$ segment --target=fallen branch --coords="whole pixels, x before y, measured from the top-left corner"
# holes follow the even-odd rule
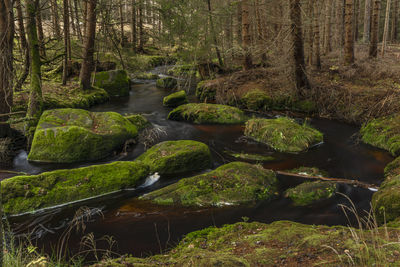
[[[0,114],[0,117],[6,117],[14,115],[25,114],[26,114],[26,111],[17,111],[19,112],[15,112],[4,114]]]
[[[373,191],[378,190],[379,186],[372,184],[365,183],[357,180],[352,180],[341,178],[333,178],[318,176],[303,175],[303,174],[292,173],[281,171],[276,171],[277,174],[287,176],[300,178],[309,179],[319,180],[326,181],[330,181],[338,183],[347,184],[362,188],[368,189]]]
[[[24,172],[20,172],[5,170],[0,170],[0,173],[8,174],[23,175],[28,175],[28,174]]]

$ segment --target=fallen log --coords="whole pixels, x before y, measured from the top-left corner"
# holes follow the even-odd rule
[[[276,171],[276,174],[281,175],[300,178],[318,180],[326,181],[330,181],[338,183],[346,184],[362,188],[368,189],[372,191],[377,191],[379,188],[379,186],[373,184],[369,184],[361,181],[341,178],[334,178],[318,176],[314,176],[302,174],[293,173],[281,171]]]

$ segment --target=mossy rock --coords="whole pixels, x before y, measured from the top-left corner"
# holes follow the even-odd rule
[[[176,89],[178,85],[178,83],[176,79],[171,77],[164,77],[166,78],[161,78],[156,81],[156,86],[160,88],[167,89]]]
[[[130,89],[130,80],[126,71],[124,70],[114,70],[101,72],[96,73],[95,78],[95,86],[102,88],[107,91],[110,96],[128,96]]]
[[[138,133],[137,128],[130,121],[119,114],[114,112],[91,112],[79,109],[57,109],[45,111],[42,115],[35,132],[30,153],[27,160],[39,162],[58,163],[67,163],[98,160],[106,157],[116,150],[120,149],[127,140],[135,138]]]
[[[159,76],[156,74],[155,74],[148,72],[140,72],[142,73],[138,73],[134,75],[135,78],[141,80],[155,80],[159,79]]]
[[[271,109],[273,105],[273,99],[266,93],[258,89],[254,89],[246,93],[241,99],[241,101],[244,107],[250,110],[257,111],[265,111]]]
[[[18,176],[5,180],[1,181],[2,191],[2,200],[4,212],[8,214],[16,214],[54,206],[93,197],[127,188],[132,188],[138,186],[140,182],[149,175],[149,167],[139,162],[114,162],[114,163],[67,170],[58,170],[30,176]]]
[[[300,125],[292,119],[284,117],[276,119],[251,119],[246,124],[245,135],[254,139],[259,142],[267,144],[276,151],[298,153],[306,150],[313,145],[323,141],[323,134],[306,124]]]
[[[252,203],[262,200],[271,200],[277,193],[277,180],[274,171],[264,169],[260,166],[241,162],[234,162],[222,166],[211,172],[193,177],[183,179],[176,183],[141,197],[141,199],[150,200],[158,204],[167,205],[202,206],[217,206],[236,205]]]
[[[176,92],[165,97],[164,97],[163,101],[163,105],[168,107],[172,107],[174,108],[181,105],[189,103],[188,102],[186,92],[183,90],[180,91]]]
[[[203,170],[211,167],[211,155],[208,146],[200,142],[188,140],[180,140],[178,141],[168,141],[160,143],[152,147],[139,157],[138,156],[137,161],[140,161],[150,166],[152,172],[157,172],[160,174],[177,174],[182,173]]]
[[[217,90],[214,84],[210,81],[202,81],[198,83],[196,90],[196,97],[202,102],[211,102],[216,100],[216,96]]]
[[[190,104],[182,105],[178,107],[169,113],[168,119],[172,120],[181,121],[186,121],[191,122],[197,124],[239,124],[244,123],[247,119],[243,111],[237,108],[229,106],[223,105],[200,103],[198,104],[192,103]]]
[[[297,174],[309,176],[320,177],[327,177],[330,175],[325,171],[321,170],[315,167],[300,167],[295,169],[289,170],[286,172]]]
[[[387,150],[395,156],[400,156],[400,114],[396,114],[391,116],[375,119],[364,125],[361,130],[362,141],[368,144]]]
[[[319,181],[312,182],[306,182],[299,185],[294,188],[288,189],[285,193],[285,197],[290,198],[293,202],[295,206],[306,206],[314,203],[318,201],[328,199],[332,197],[337,192],[337,187],[336,183],[331,182]]]
[[[132,115],[128,115],[124,117],[129,120],[132,124],[136,126],[137,130],[142,130],[150,126],[152,124],[142,115],[138,114],[134,114]]]
[[[297,100],[293,102],[292,107],[291,109],[295,111],[296,111],[309,114],[316,113],[318,110],[316,103],[310,100]]]
[[[168,73],[169,75],[178,76],[195,76],[197,72],[197,69],[195,65],[191,64],[186,64],[188,65],[182,65],[176,66],[169,70]]]
[[[260,162],[274,161],[275,159],[274,157],[265,155],[257,154],[241,153],[237,153],[226,151],[225,153],[239,160],[244,160]]]
[[[384,182],[380,185],[379,190],[373,195],[372,200],[372,205],[374,209],[377,219],[380,223],[389,222],[396,219],[396,218],[400,217],[400,176],[396,176],[392,177],[387,177]]]

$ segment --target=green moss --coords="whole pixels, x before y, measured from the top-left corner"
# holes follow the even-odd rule
[[[201,170],[209,168],[211,165],[211,158],[210,151],[207,145],[196,141],[186,140],[182,140],[178,141],[168,141],[160,143],[152,147],[139,157],[138,156],[137,161],[140,161],[150,166],[152,172],[157,172],[161,174],[175,174],[188,172]]]
[[[116,150],[121,148],[126,141],[136,137],[138,133],[136,127],[128,120],[123,117],[119,114],[114,112],[94,113],[78,109],[58,109],[45,111],[39,121],[33,140],[32,146],[28,158],[31,161],[59,163],[66,163],[97,160],[106,157]]]
[[[141,72],[136,74],[133,76],[137,79],[142,80],[156,80],[160,77],[156,74],[155,74],[148,72]]]
[[[217,90],[213,83],[212,83],[209,81],[202,81],[198,83],[196,90],[196,97],[202,102],[206,102],[215,101],[216,97]]]
[[[325,171],[321,170],[315,167],[301,167],[294,169],[286,171],[288,172],[296,174],[306,175],[311,176],[327,177],[330,175]]]
[[[377,218],[380,223],[387,222],[394,220],[400,216],[400,176],[393,177],[387,177],[385,181],[381,185],[378,191],[373,195],[372,200],[372,204]]]
[[[125,96],[129,95],[130,87],[130,80],[126,71],[124,70],[114,70],[101,72],[96,73],[95,78],[95,86],[102,88],[107,91],[109,95],[114,96]]]
[[[258,154],[238,153],[235,153],[227,151],[225,153],[229,154],[231,156],[236,158],[237,159],[254,161],[259,162],[264,162],[271,161],[275,160],[275,158],[271,156],[262,155]]]
[[[308,100],[296,100],[298,101],[294,101],[292,105],[292,110],[310,114],[312,113],[316,113],[318,110],[315,102]]]
[[[124,117],[129,120],[132,124],[136,126],[137,130],[142,130],[150,126],[152,124],[142,115],[138,114],[134,114],[132,115],[128,115]]]
[[[223,105],[211,104],[199,103],[201,104],[192,104],[181,105],[169,113],[168,119],[172,120],[183,121],[187,121],[192,122],[196,124],[240,124],[246,121],[247,118],[244,113],[240,109],[233,107]]]
[[[277,181],[274,171],[266,170],[259,166],[241,162],[235,162],[224,165],[209,173],[189,178],[183,179],[176,183],[159,190],[150,193],[142,197],[142,199],[150,200],[159,204],[174,204],[188,206],[215,206],[236,205],[256,202],[262,200],[271,200],[277,193],[276,185]]]
[[[312,145],[319,143],[323,141],[323,134],[307,125],[300,125],[292,119],[283,117],[276,119],[251,119],[246,124],[245,135],[251,137],[260,142],[267,144],[275,150],[282,152],[301,152],[307,150]]]
[[[241,99],[241,101],[246,108],[250,110],[259,111],[263,111],[271,109],[273,102],[272,98],[269,95],[262,91],[258,89],[254,89],[246,93]]]
[[[98,165],[76,169],[64,170],[60,170],[29,176],[19,176],[8,179],[1,182],[2,190],[2,202],[5,213],[10,214],[14,214],[31,211],[92,197],[119,190],[138,186],[140,181],[147,177],[149,173],[149,167],[143,164],[135,162],[115,162],[110,164]]]
[[[188,101],[186,93],[184,90],[182,90],[164,97],[163,101],[163,105],[169,107],[176,107],[188,103]]]
[[[317,181],[314,182],[309,182],[303,183],[294,188],[289,189],[285,192],[285,196],[291,199],[296,206],[304,206],[312,204],[317,201],[330,198],[334,195],[337,190],[337,185],[331,182]]]
[[[164,77],[166,78],[161,78],[156,81],[156,86],[160,88],[167,89],[176,89],[178,85],[178,83],[176,79],[171,77]]]
[[[400,155],[400,114],[396,114],[391,116],[375,119],[371,121],[362,127],[361,132],[363,142],[386,150],[396,156]]]
[[[195,76],[197,72],[197,69],[195,65],[191,64],[185,64],[187,65],[182,65],[176,66],[169,70],[168,73],[169,75],[178,76]]]

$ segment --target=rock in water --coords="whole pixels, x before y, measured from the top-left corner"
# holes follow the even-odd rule
[[[41,117],[34,135],[31,150],[28,157],[30,161],[54,163],[68,163],[97,160],[109,156],[112,152],[121,148],[127,140],[136,138],[138,132],[136,127],[130,121],[119,114],[114,112],[90,112],[85,110],[75,109],[58,109],[45,111]]]
[[[113,70],[109,71],[99,72],[95,74],[95,86],[104,89],[111,96],[125,96],[129,95],[130,87],[130,80],[126,71],[124,70]]]
[[[174,108],[181,105],[189,103],[188,102],[188,101],[186,93],[184,90],[182,90],[164,97],[163,101],[163,105],[168,107],[172,107]]]

